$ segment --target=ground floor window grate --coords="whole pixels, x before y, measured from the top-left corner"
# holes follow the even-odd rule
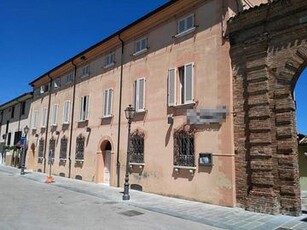
[[[194,134],[182,130],[174,133],[174,165],[179,166],[185,166],[194,167],[195,165],[194,143],[194,142]]]

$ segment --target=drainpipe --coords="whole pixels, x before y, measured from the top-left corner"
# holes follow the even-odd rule
[[[69,155],[68,159],[69,163],[69,167],[68,178],[72,177],[71,176],[71,159],[72,141],[73,128],[74,120],[74,116],[75,98],[76,84],[76,80],[77,66],[73,63],[73,59],[72,62],[71,62],[74,67],[74,71],[73,86],[73,96],[72,100],[71,117],[70,131],[69,146]]]
[[[43,171],[45,174],[46,170],[46,159],[47,143],[48,134],[49,124],[49,118],[51,103],[51,99],[52,83],[52,79],[49,74],[47,75],[50,81],[49,82],[50,86],[49,87],[49,96],[47,112],[47,117],[46,128],[45,137],[44,152],[44,156],[43,158],[44,162],[44,166]]]
[[[18,120],[18,133],[20,131],[20,127],[21,117],[21,106],[22,102],[18,100],[17,101],[20,105],[19,115]]]
[[[117,187],[120,187],[120,163],[119,158],[120,146],[120,142],[121,124],[121,113],[122,107],[121,109],[122,103],[122,89],[123,71],[124,52],[124,41],[120,38],[120,34],[119,33],[118,37],[121,43],[121,58],[120,63],[121,67],[120,72],[120,84],[119,97],[119,101],[118,120],[118,127],[117,146]]]

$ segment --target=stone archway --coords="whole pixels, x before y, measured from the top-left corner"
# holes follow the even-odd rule
[[[100,143],[99,147],[99,151],[97,153],[97,163],[96,178],[96,182],[99,183],[103,183],[109,185],[111,184],[111,179],[113,167],[112,166],[112,145],[111,141],[107,138],[103,138]]]
[[[234,101],[234,123],[236,178],[236,189],[237,205],[250,210],[260,212],[276,214],[280,213],[294,215],[299,215],[301,211],[298,165],[298,149],[295,118],[295,104],[293,98],[293,89],[299,75],[307,62],[307,2],[303,0],[279,0],[244,12],[231,19],[228,25],[231,48],[230,53],[232,61],[233,73]]]

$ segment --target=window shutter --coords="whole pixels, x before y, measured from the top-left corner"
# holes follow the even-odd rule
[[[103,115],[106,116],[108,115],[108,104],[107,106],[108,100],[108,90],[104,90],[104,111]]]
[[[80,115],[79,120],[82,121],[83,119],[83,114],[84,112],[83,111],[84,97],[81,97],[80,104]]]
[[[51,125],[55,125],[57,121],[57,110],[58,104],[57,106],[56,104],[52,106],[52,110],[51,121]]]
[[[137,80],[134,81],[133,90],[134,93],[133,97],[133,101],[135,110],[137,111]]]
[[[84,110],[84,120],[87,120],[89,115],[89,96],[86,96],[84,102],[85,103]]]
[[[193,69],[193,64],[187,64],[189,65],[185,65],[185,85],[184,83],[185,91],[185,96],[184,94],[185,99],[185,103],[188,103],[193,102]]]
[[[144,110],[145,108],[145,79],[143,78],[144,79],[139,79],[138,84],[139,82],[138,87],[138,110]]]
[[[69,115],[70,105],[70,101],[65,101],[64,106],[63,119],[63,123],[68,123],[69,121]]]
[[[110,89],[108,91],[108,108],[107,106],[108,115],[111,115],[112,113],[112,105],[113,91],[114,90]]]
[[[175,100],[176,90],[175,92],[176,86],[175,69],[170,69],[168,73],[168,105],[170,106],[175,105]]]

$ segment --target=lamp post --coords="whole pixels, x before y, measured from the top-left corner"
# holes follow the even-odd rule
[[[130,105],[125,109],[125,114],[126,118],[128,121],[128,137],[126,163],[126,171],[125,178],[124,189],[123,200],[130,200],[129,189],[129,165],[130,147],[130,139],[131,123],[134,117],[135,113],[135,109]]]
[[[22,152],[21,159],[21,170],[20,174],[23,175],[26,173],[24,171],[25,167],[25,157],[27,142],[27,133],[29,132],[29,128],[30,127],[26,126],[24,128],[24,140]]]

